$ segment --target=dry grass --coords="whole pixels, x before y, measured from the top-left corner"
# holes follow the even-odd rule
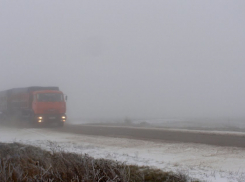
[[[36,147],[14,143],[8,144],[0,143],[0,181],[27,182],[31,181],[48,182],[54,181],[93,182],[97,181],[100,182],[109,182],[148,181],[163,182],[161,181],[180,182],[190,181],[186,175],[167,173],[157,169],[152,169],[148,167],[129,166],[125,164],[109,160],[101,159],[95,159],[87,155],[80,155],[71,153],[59,152],[56,150],[49,152]]]

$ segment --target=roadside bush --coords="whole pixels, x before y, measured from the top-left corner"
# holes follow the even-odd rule
[[[131,119],[127,118],[124,119],[124,124],[127,125],[132,125],[133,123]]]
[[[80,155],[72,153],[58,152],[55,149],[51,151],[46,151],[36,147],[14,143],[8,144],[0,143],[0,181],[5,182],[9,181],[18,182],[30,182],[34,181],[43,182],[59,181],[86,182],[109,182],[148,181],[163,182],[161,181],[184,182],[188,180],[188,177],[181,178],[177,175],[171,173],[167,173],[157,169],[152,169],[148,167],[140,167],[117,162],[116,161],[101,159],[95,159],[87,155]]]

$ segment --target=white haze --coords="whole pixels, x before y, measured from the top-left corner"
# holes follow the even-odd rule
[[[140,0],[131,1],[125,0],[121,1],[109,0],[98,1],[90,0],[85,1],[45,0],[40,1],[26,0],[19,1],[9,0],[1,0],[0,8],[0,91],[15,87],[38,86],[59,86],[62,91],[68,95],[68,117],[95,118],[122,118],[126,117],[139,118],[245,118],[245,78],[245,26],[244,22],[245,12],[245,1],[228,1],[220,0],[192,1],[188,0],[184,1]]]

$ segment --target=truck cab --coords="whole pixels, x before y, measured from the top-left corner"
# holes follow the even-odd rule
[[[33,119],[35,123],[43,124],[48,123],[57,123],[61,126],[63,126],[65,121],[66,121],[66,104],[64,95],[61,91],[57,90],[41,90],[39,91],[34,91],[32,94],[32,110],[34,114],[32,119]]]

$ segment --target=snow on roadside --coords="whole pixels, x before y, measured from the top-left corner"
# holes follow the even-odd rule
[[[86,153],[95,158],[103,158],[115,160],[132,164],[152,166],[159,168],[165,171],[182,172],[192,177],[206,181],[245,181],[245,149],[232,147],[218,147],[206,145],[196,144],[157,142],[146,141],[130,139],[95,136],[80,135],[64,133],[60,133],[47,129],[41,129],[25,128],[21,129],[4,127],[1,126],[0,131],[0,142],[18,142],[41,147],[50,150],[61,150],[69,152],[81,153],[85,154]]]

